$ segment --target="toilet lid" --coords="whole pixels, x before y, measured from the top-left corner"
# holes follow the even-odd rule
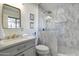
[[[36,46],[36,48],[37,50],[48,51],[49,49],[47,46],[43,45],[40,45]]]

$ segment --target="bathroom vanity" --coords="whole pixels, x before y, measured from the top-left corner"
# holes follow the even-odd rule
[[[31,36],[27,36],[26,38],[19,38],[9,39],[1,40],[0,43],[0,56],[34,56],[35,54],[35,37]]]
[[[0,56],[34,56],[35,54],[35,37],[31,36],[21,37],[17,37],[15,29],[16,30],[18,31],[19,28],[19,30],[24,28],[21,27],[21,10],[18,8],[7,4],[3,4],[2,7],[2,27],[4,30],[9,29],[7,30],[12,30],[10,34],[8,35],[4,36],[6,37],[7,36],[7,38],[6,38],[2,40],[0,40]],[[15,35],[10,35],[13,34]]]

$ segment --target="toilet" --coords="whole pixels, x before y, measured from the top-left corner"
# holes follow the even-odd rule
[[[49,54],[49,48],[47,46],[43,45],[37,45],[36,47],[36,51],[39,56],[48,56]]]

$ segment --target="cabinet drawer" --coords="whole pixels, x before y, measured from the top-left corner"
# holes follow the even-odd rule
[[[35,42],[36,41],[32,40],[30,41],[29,41],[19,45],[18,46],[17,50],[19,51],[23,51],[32,47],[35,46]]]
[[[24,52],[24,56],[35,56],[35,48],[33,47],[29,49],[25,51]]]
[[[29,49],[24,51],[24,52],[21,53],[16,56],[35,56],[36,55],[35,52],[35,47],[33,47]]]
[[[2,53],[9,53],[11,55],[16,55],[16,54],[28,49],[34,46],[35,46],[35,41],[34,40],[30,40],[30,41],[22,43],[12,47],[10,47],[4,50],[0,51]]]
[[[14,47],[8,48],[4,50],[0,51],[2,53],[10,53],[8,54],[13,55],[17,53],[18,51],[18,46],[16,46]]]

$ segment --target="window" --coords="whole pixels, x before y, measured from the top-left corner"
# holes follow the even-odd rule
[[[8,28],[20,28],[20,20],[18,18],[8,17]]]
[[[20,28],[20,20],[18,18],[16,21],[17,26],[16,24],[17,29],[18,28]]]

